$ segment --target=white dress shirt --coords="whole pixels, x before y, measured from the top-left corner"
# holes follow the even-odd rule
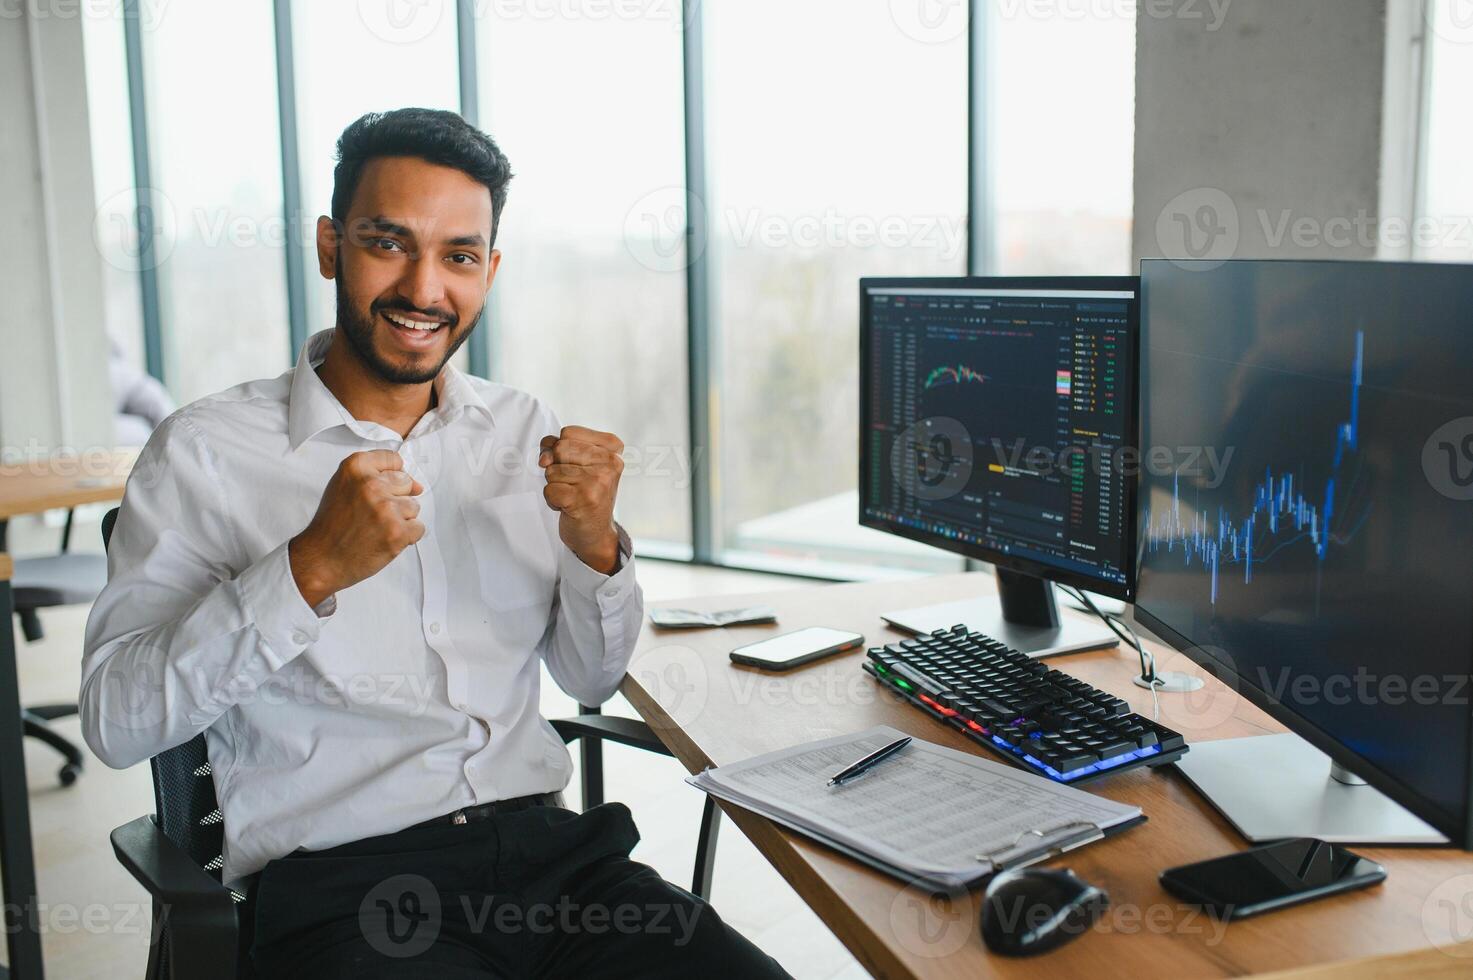
[[[620,684],[640,628],[643,607],[627,536],[620,530],[621,567],[610,577],[587,567],[557,537],[558,515],[545,504],[538,441],[561,429],[555,415],[531,395],[446,368],[434,385],[438,401],[407,436],[351,417],[313,370],[325,354],[331,330],[310,338],[295,370],[202,399],[173,414],[149,440],[129,481],[110,547],[109,580],[88,621],[80,701],[85,740],[105,764],[131,766],[204,732],[225,831],[223,878],[231,884],[298,848],[319,849],[397,830],[465,806],[564,788],[572,763],[561,739],[538,713],[541,661],[562,689],[583,704],[601,704]],[[286,543],[309,524],[331,475],[348,454],[369,449],[392,449],[424,488],[420,501],[427,534],[377,573],[312,610],[301,596],[289,568]]]

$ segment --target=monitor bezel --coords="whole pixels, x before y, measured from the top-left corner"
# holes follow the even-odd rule
[[[870,410],[867,397],[870,380],[871,290],[878,288],[954,289],[1001,289],[1035,291],[1068,290],[1098,292],[1130,291],[1135,297],[1130,304],[1130,356],[1135,367],[1126,403],[1132,407],[1125,446],[1138,447],[1139,420],[1140,280],[1138,276],[1061,277],[869,277],[860,279],[859,490],[859,525],[926,544],[969,558],[1123,601],[1134,600],[1137,555],[1138,480],[1125,480],[1126,516],[1125,583],[1121,583],[1065,569],[1035,559],[1019,557],[979,545],[974,545],[867,516],[869,500],[869,441]]]
[[[1132,609],[1137,624],[1208,672],[1294,734],[1299,735],[1338,764],[1346,768],[1447,837],[1453,845],[1465,850],[1473,849],[1473,775],[1468,776],[1467,789],[1470,797],[1466,820],[1460,825],[1455,815],[1445,813],[1426,798],[1281,702],[1236,670],[1234,664],[1220,660],[1139,604],[1139,589]],[[1204,272],[1225,264],[1323,265],[1333,261],[1344,264],[1344,260],[1179,260],[1158,258],[1141,260],[1141,286],[1137,295],[1142,327],[1138,335],[1137,386],[1145,372],[1145,313],[1147,269],[1152,266],[1173,265],[1182,268],[1197,265]],[[1145,471],[1136,475],[1137,530],[1140,526],[1140,511],[1147,492]],[[1424,268],[1435,263],[1393,263],[1376,261],[1351,264]],[[1137,405],[1137,433],[1144,431],[1145,406],[1142,400]],[[1137,556],[1134,578],[1138,587],[1141,562]],[[1470,744],[1469,763],[1473,767],[1473,744]],[[1473,724],[1469,739],[1473,742]]]

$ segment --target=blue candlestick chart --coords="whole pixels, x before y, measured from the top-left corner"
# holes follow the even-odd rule
[[[1181,515],[1180,474],[1174,474],[1171,506],[1160,522],[1148,511],[1145,519],[1148,551],[1181,552],[1184,564],[1200,563],[1211,575],[1211,601],[1215,606],[1219,592],[1219,575],[1222,565],[1241,565],[1244,584],[1251,584],[1254,565],[1265,563],[1282,548],[1306,538],[1312,543],[1317,564],[1325,560],[1331,540],[1342,543],[1350,536],[1335,534],[1337,483],[1350,456],[1358,450],[1360,393],[1363,370],[1364,334],[1357,331],[1348,420],[1336,427],[1331,469],[1322,492],[1311,495],[1296,484],[1293,472],[1276,474],[1267,466],[1262,481],[1256,485],[1251,511],[1239,521],[1220,506],[1214,519],[1198,512],[1184,522]]]

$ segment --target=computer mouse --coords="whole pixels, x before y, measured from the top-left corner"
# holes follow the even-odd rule
[[[1038,869],[1019,869],[999,873],[987,886],[981,912],[981,933],[989,949],[1002,955],[1027,956],[1045,953],[1065,944],[1086,932],[1108,908],[1109,898],[1103,890],[1085,882],[1068,870]]]

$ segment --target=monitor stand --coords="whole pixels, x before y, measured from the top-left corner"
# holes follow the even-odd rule
[[[1288,733],[1193,743],[1189,752],[1174,763],[1190,782],[1245,838],[1254,843],[1292,837],[1309,837],[1340,844],[1447,844],[1447,838],[1374,788],[1342,768],[1297,734]]]
[[[1104,623],[1075,616],[1060,618],[1052,582],[1022,573],[996,568],[998,595],[885,613],[881,619],[910,633],[925,634],[963,624],[970,630],[986,634],[1034,658],[1116,646],[1119,638]]]

